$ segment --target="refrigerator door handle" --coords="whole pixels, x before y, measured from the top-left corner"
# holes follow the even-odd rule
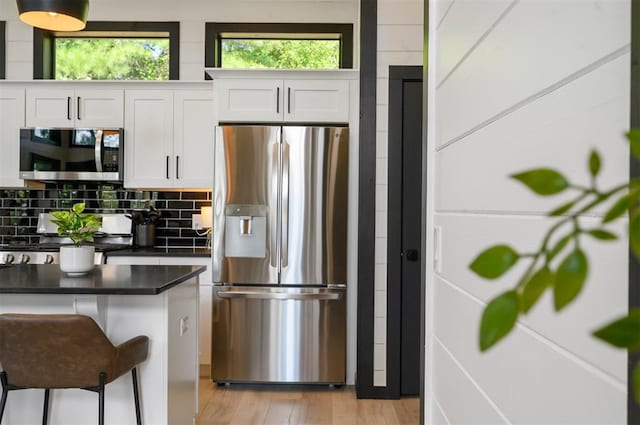
[[[281,257],[281,265],[283,268],[288,266],[288,226],[289,198],[289,144],[283,141],[283,169],[282,192],[282,204],[281,208],[282,222],[282,234]]]
[[[243,298],[246,299],[260,299],[283,300],[338,300],[342,298],[342,293],[326,292],[298,293],[277,292],[257,291],[245,290],[247,291],[231,291],[217,290],[216,294],[218,298],[233,299]]]
[[[272,214],[270,218],[270,262],[272,267],[278,267],[277,260],[278,256],[277,249],[278,230],[277,215]],[[271,190],[272,196],[276,198],[276,204],[277,204],[279,163],[279,143],[274,143],[272,147],[272,156],[271,179]]]

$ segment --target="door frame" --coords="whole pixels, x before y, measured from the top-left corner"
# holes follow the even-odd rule
[[[411,66],[406,66],[389,66],[388,160],[387,251],[387,347],[386,359],[387,381],[387,394],[389,398],[399,398],[401,394],[401,352],[402,296],[401,285],[389,285],[389,282],[401,282],[402,270],[402,259],[398,254],[402,249],[402,210],[403,146],[401,142],[403,134],[403,86],[405,82],[423,82],[423,65]],[[418,329],[423,329],[424,317],[421,313],[421,322]],[[422,278],[420,293],[424,293],[424,283]],[[424,254],[420,252],[419,259],[424,262]],[[421,252],[424,245],[418,247]]]

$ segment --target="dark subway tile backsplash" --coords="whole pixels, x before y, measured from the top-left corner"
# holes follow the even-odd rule
[[[211,199],[211,192],[199,192],[187,191],[181,192],[145,191],[125,189],[115,184],[77,184],[47,183],[44,189],[10,189],[0,188],[0,244],[16,244],[35,243],[39,240],[36,232],[37,214],[54,210],[67,209],[77,202],[85,202],[88,213],[128,213],[135,209],[144,209],[152,206],[162,213],[156,227],[155,247],[206,247],[207,236],[200,236],[191,229],[191,216],[200,212],[200,207],[209,204]]]

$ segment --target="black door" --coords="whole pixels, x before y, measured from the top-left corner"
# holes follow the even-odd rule
[[[422,67],[390,67],[389,98],[389,138],[388,271],[389,311],[388,324],[390,333],[395,330],[399,332],[399,340],[397,346],[388,349],[400,351],[388,357],[399,359],[399,368],[390,367],[389,372],[399,376],[389,378],[398,383],[399,396],[420,394],[420,343],[421,263],[423,256],[421,242],[421,230],[422,210],[421,206],[422,186]]]

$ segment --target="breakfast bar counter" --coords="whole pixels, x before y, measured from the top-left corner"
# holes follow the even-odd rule
[[[84,275],[76,276],[70,276],[60,271],[59,265],[34,265],[27,264],[12,266],[0,269],[0,294],[92,294],[115,295],[157,295],[179,284],[195,277],[206,270],[202,266],[169,266],[155,265],[151,266],[137,265],[98,265],[90,272]]]
[[[58,265],[32,265],[27,264],[0,268],[0,313],[73,314],[88,314],[99,324],[115,346],[135,336],[146,335],[150,338],[148,359],[139,365],[139,379],[143,424],[191,424],[197,410],[198,353],[198,296],[199,276],[206,268],[199,266],[164,266],[98,265],[88,274],[80,276],[69,276],[61,272]],[[69,389],[51,391],[52,404],[49,420],[50,425],[83,425],[97,422],[98,400],[96,394],[86,391]],[[105,407],[105,424],[118,425],[136,423],[130,375],[126,374],[106,386]],[[3,423],[12,424],[40,423],[42,414],[43,390],[11,391],[8,398]]]

